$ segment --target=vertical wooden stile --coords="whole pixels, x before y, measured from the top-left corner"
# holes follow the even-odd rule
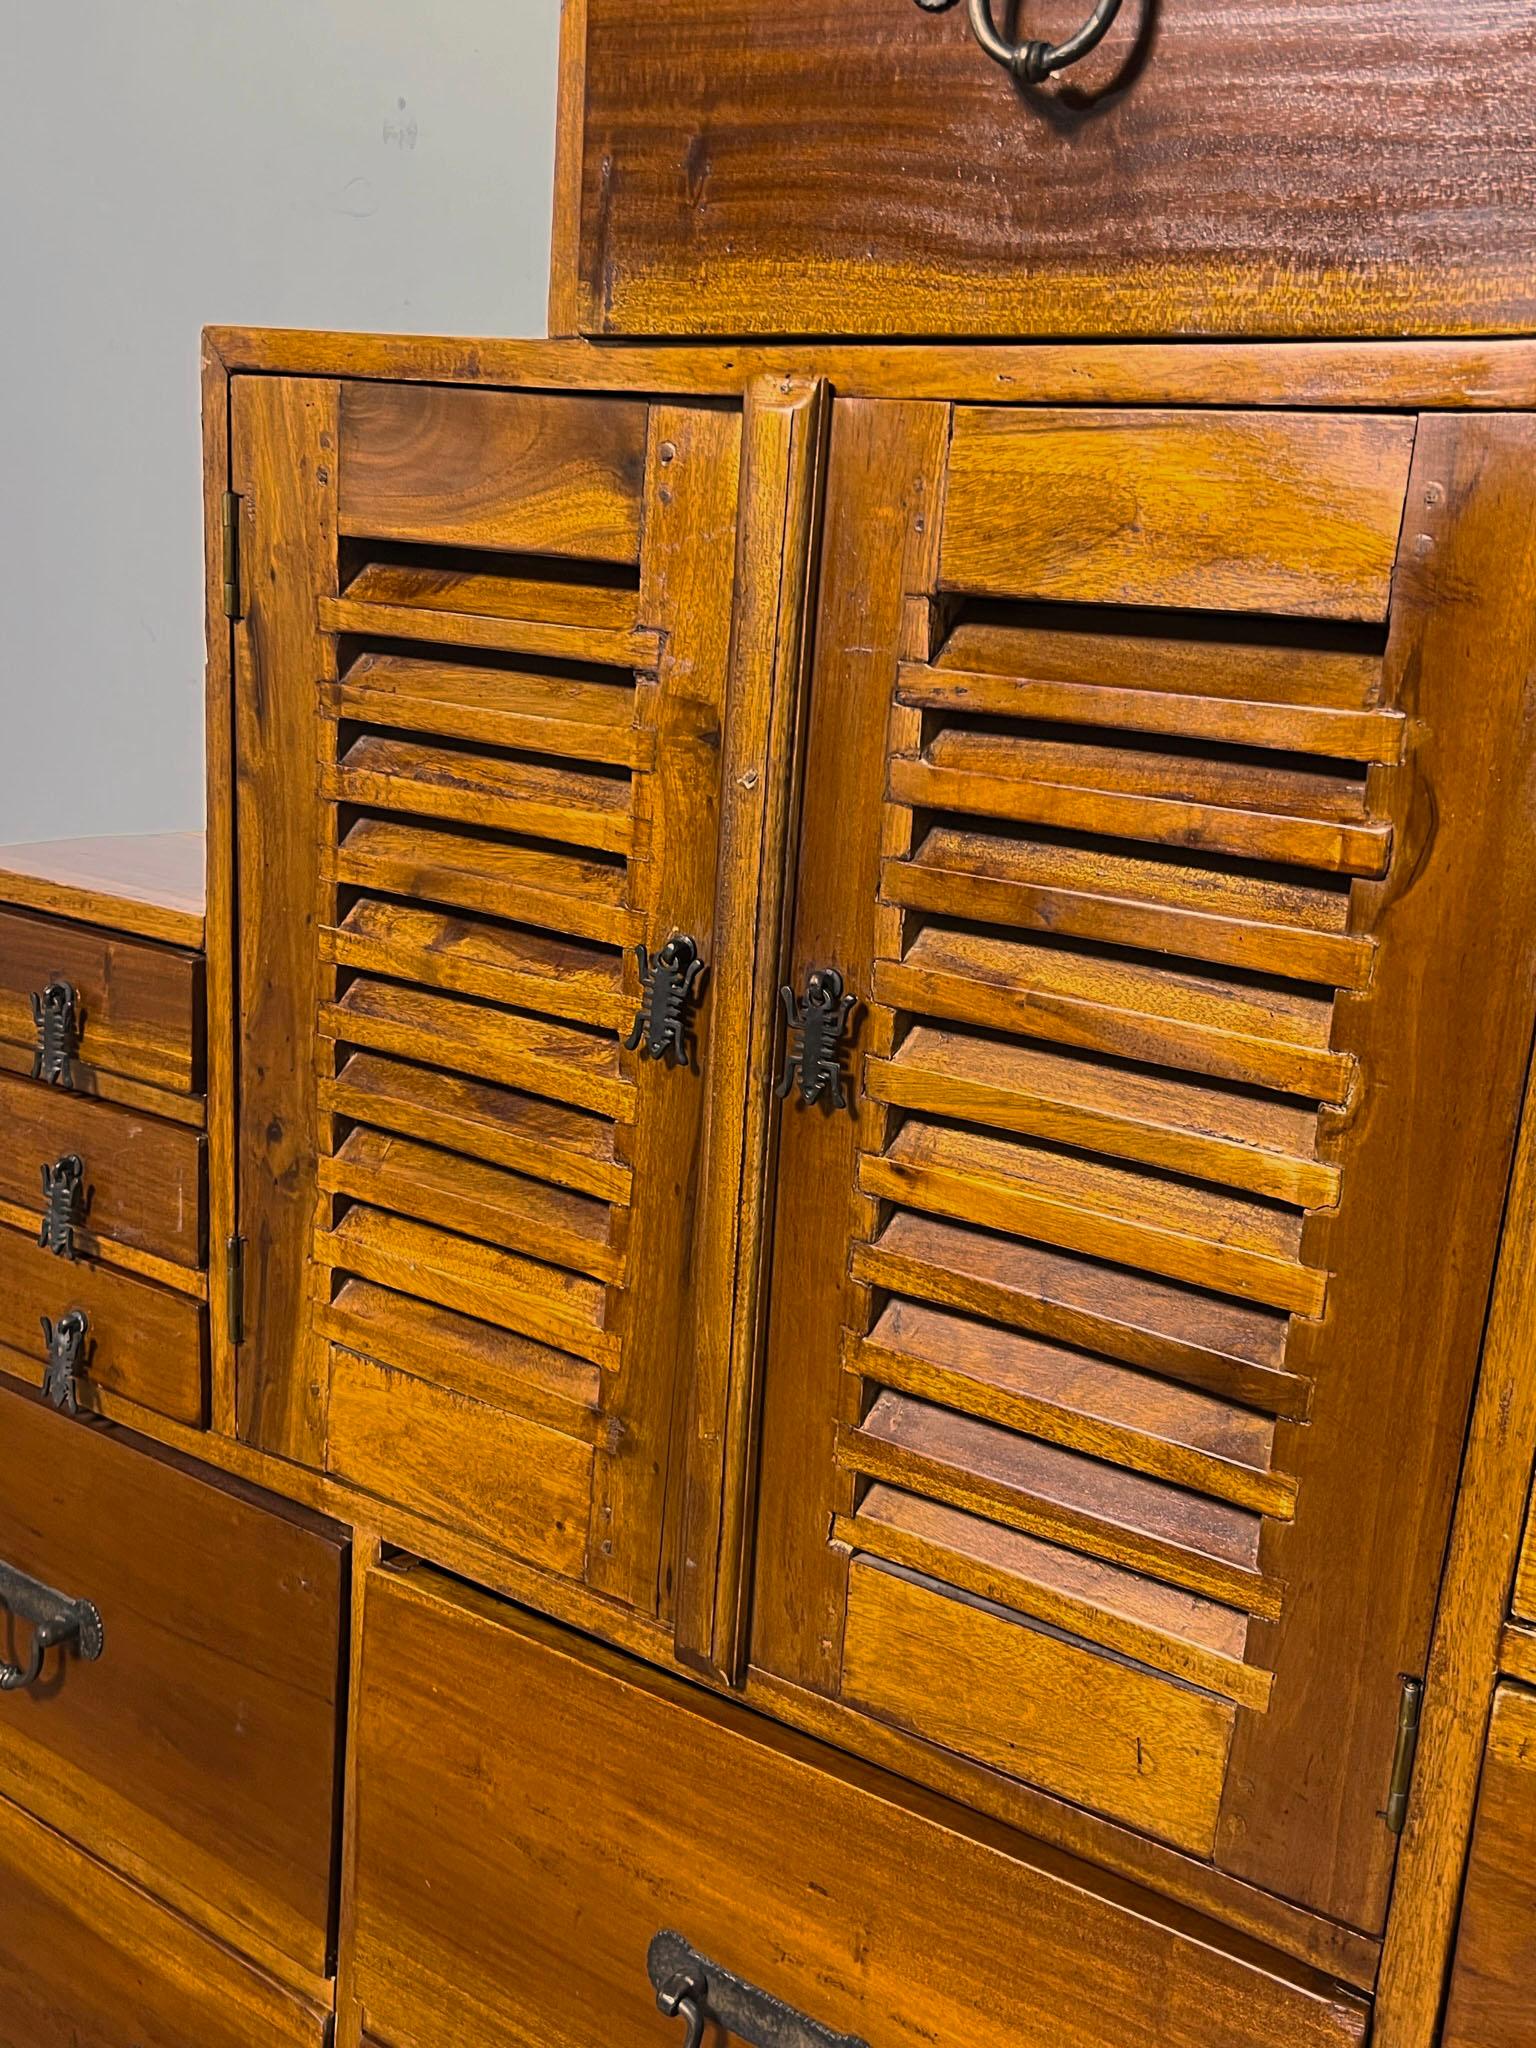
[[[789,842],[798,817],[800,748],[811,641],[810,599],[816,563],[827,413],[826,388],[819,380],[764,378],[747,390],[729,702],[724,739],[721,834],[714,924],[718,942],[711,1000],[725,1026],[713,1035],[697,1260],[699,1314],[687,1434],[675,1638],[679,1656],[731,1684],[740,1676],[746,1617],[746,1572],[771,1184],[777,1123],[773,1089]]]

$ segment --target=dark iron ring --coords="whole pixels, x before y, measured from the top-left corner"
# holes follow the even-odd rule
[[[991,0],[968,0],[969,23],[980,46],[1001,66],[1023,83],[1037,85],[1086,56],[1102,41],[1118,15],[1123,0],[1099,0],[1088,21],[1076,33],[1056,46],[1035,38],[1015,45],[999,32],[994,19]],[[956,0],[917,0],[928,11],[946,11]]]

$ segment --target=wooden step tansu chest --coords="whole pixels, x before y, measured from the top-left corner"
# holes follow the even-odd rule
[[[567,0],[550,341],[470,341],[212,330],[205,350],[210,792],[206,931],[18,856],[0,886],[0,1553],[15,1595],[0,1741],[1,2048],[338,2040],[342,2048],[969,2048],[1536,2045],[1536,1536],[1521,1538],[1536,1446],[1533,1326],[1536,714],[1536,28],[1516,5],[1101,7],[1076,59],[1070,6],[720,5]],[[90,1899],[83,1966],[29,1973]],[[28,1680],[34,1616],[63,1630]]]

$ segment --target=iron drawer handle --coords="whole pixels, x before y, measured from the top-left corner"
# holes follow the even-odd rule
[[[993,17],[992,0],[967,0],[971,30],[986,53],[1021,82],[1035,86],[1086,56],[1101,42],[1119,13],[1122,0],[1100,0],[1084,26],[1057,46],[1036,38],[1015,44],[1000,33]],[[948,11],[958,0],[916,0],[928,12]]]
[[[699,2048],[706,2025],[712,2021],[741,2048],[868,2048],[867,2042],[839,2034],[702,1956],[682,1936],[664,1930],[652,1938],[646,1963],[659,2010],[669,2018],[683,2018],[687,2031],[682,2048]]]
[[[685,1972],[668,1979],[656,1993],[658,2009],[668,2018],[683,2018],[686,2028],[683,2048],[699,2048],[707,2018],[707,1984],[691,1974]]]
[[[85,1166],[80,1154],[69,1154],[62,1157],[51,1166],[45,1164],[41,1170],[44,1210],[38,1241],[40,1248],[71,1261],[78,1257],[74,1232],[84,1225],[87,1207],[84,1183]]]
[[[834,1110],[846,1108],[842,1054],[843,1039],[858,998],[845,992],[843,977],[835,968],[811,969],[803,997],[797,997],[791,985],[782,986],[780,995],[788,1027],[784,1068],[776,1092],[784,1100],[798,1084],[800,1101],[807,1106],[826,1100]]]
[[[99,1612],[90,1601],[69,1598],[18,1571],[15,1567],[0,1562],[0,1604],[31,1627],[32,1637],[27,1663],[23,1666],[0,1662],[0,1693],[27,1690],[38,1681],[47,1652],[74,1643],[85,1662],[100,1658],[104,1645],[104,1631]]]
[[[642,984],[642,1000],[625,1046],[629,1050],[642,1049],[642,1057],[692,1069],[688,1029],[688,1010],[706,970],[697,942],[688,934],[674,933],[652,960],[644,944],[635,948]]]
[[[30,1001],[37,1037],[32,1070],[32,1077],[54,1085],[71,1086],[71,1064],[77,1052],[83,1012],[73,984],[60,977],[54,977],[41,992],[33,992]]]
[[[78,1414],[78,1377],[85,1370],[90,1319],[84,1310],[72,1308],[62,1314],[56,1324],[46,1316],[40,1318],[48,1355],[42,1392],[45,1399],[59,1411],[71,1415]]]

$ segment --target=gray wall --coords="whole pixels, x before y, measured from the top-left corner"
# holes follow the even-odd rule
[[[203,823],[201,559],[197,407],[198,331],[205,322],[512,335],[545,332],[559,0],[0,0],[0,306],[0,842],[95,832],[197,828]]]

